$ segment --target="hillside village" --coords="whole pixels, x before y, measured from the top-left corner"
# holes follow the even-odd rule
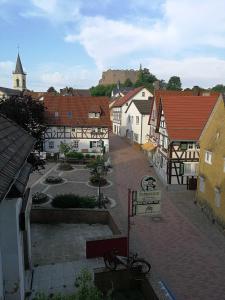
[[[156,80],[150,84],[135,84],[142,69],[129,73],[118,70],[114,75],[104,72],[100,84],[112,84],[106,95],[93,95],[94,89],[75,89],[67,87],[57,92],[52,88],[47,91],[29,91],[25,74],[19,53],[13,75],[13,88],[0,87],[0,280],[0,299],[10,300],[41,299],[41,295],[71,295],[80,289],[74,287],[74,274],[80,275],[86,268],[94,279],[95,287],[101,291],[101,297],[92,299],[106,299],[107,292],[114,286],[116,291],[123,289],[122,284],[132,290],[133,283],[142,296],[138,299],[224,299],[225,261],[224,257],[225,235],[225,95],[212,89],[167,89],[165,83]],[[152,269],[146,276],[130,272],[129,267],[115,269],[111,264],[107,270],[103,257],[115,248],[122,255],[126,257],[132,252],[138,252]],[[206,281],[215,276],[217,281],[211,285]],[[29,118],[25,119],[27,106]],[[197,292],[198,298],[193,297]]]

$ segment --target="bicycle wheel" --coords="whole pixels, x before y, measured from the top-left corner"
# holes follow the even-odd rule
[[[112,258],[108,256],[104,256],[104,261],[106,268],[110,269],[111,270],[115,270],[117,266],[115,259]]]
[[[134,260],[131,264],[130,269],[133,271],[145,274],[149,273],[150,269],[151,269],[151,265],[146,261],[142,259],[136,259],[138,260]]]

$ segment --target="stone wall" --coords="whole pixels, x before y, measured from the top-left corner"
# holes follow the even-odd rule
[[[121,82],[119,83],[124,83],[128,78],[134,83],[137,81],[138,77],[138,70],[112,70],[110,69],[102,73],[102,77],[99,82],[99,84],[105,85],[112,84],[117,84],[119,80]]]

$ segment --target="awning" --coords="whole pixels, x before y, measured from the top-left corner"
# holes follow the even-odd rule
[[[142,149],[146,151],[154,151],[157,146],[154,144],[150,142],[148,142],[142,145]]]

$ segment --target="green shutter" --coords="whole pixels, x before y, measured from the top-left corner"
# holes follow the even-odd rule
[[[92,141],[90,141],[90,148],[92,148]]]
[[[179,174],[180,175],[184,175],[184,164],[182,163],[180,163]]]

